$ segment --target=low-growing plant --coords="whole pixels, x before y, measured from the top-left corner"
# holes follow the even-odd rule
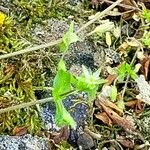
[[[118,71],[118,80],[124,81],[122,80],[126,79],[124,78],[128,76],[127,75],[133,79],[135,80],[137,77],[136,73],[131,65],[127,63],[123,63],[119,66]]]
[[[54,79],[53,86],[53,96],[56,107],[55,122],[56,120],[57,125],[62,126],[66,125],[70,125],[73,128],[77,127],[75,122],[69,113],[66,109],[63,104],[63,101],[69,93],[72,93],[72,91],[76,92],[84,92],[88,93],[89,98],[89,102],[90,101],[94,100],[96,93],[98,89],[99,84],[106,82],[106,81],[102,79],[101,80],[99,76],[100,74],[100,70],[95,71],[97,72],[92,73],[92,71],[87,69],[85,66],[82,66],[83,72],[80,76],[75,76],[72,74],[66,69],[65,62],[62,57],[58,65],[58,70],[56,75]],[[60,47],[60,51],[64,52],[63,57],[68,50],[70,44],[79,40],[78,36],[73,32],[73,24],[72,22],[69,29],[62,39],[62,41],[59,46]]]

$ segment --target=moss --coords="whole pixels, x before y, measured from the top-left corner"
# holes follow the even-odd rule
[[[54,60],[51,60],[49,52],[44,51],[40,51],[29,55],[24,55],[10,58],[4,60],[0,60],[0,103],[0,108],[5,108],[14,105],[35,100],[36,99],[35,94],[35,89],[38,87],[45,86],[45,73],[46,68],[52,70],[55,66],[53,63]],[[43,25],[43,20],[45,20],[52,16],[51,11],[51,9],[48,4],[50,2],[46,0],[27,1],[27,0],[12,0],[8,2],[2,1],[2,5],[10,9],[10,14],[5,18],[4,23],[0,31],[1,32],[0,37],[0,54],[8,53],[20,50],[32,45],[37,42],[32,38],[32,30],[34,26],[38,23]],[[14,111],[6,113],[0,115],[0,122],[1,126],[0,128],[0,132],[3,133],[11,134],[12,130],[16,127],[23,126],[27,128],[29,133],[34,133],[39,130],[43,129],[44,126],[39,114],[39,107],[33,107]],[[53,75],[49,74],[48,78]],[[53,13],[55,10],[52,11]]]

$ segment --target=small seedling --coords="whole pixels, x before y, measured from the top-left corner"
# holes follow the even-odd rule
[[[63,101],[68,95],[71,91],[80,92],[87,92],[89,96],[89,100],[92,101],[96,97],[96,93],[98,89],[99,84],[105,83],[106,81],[102,79],[101,80],[99,76],[100,74],[100,70],[95,71],[97,72],[92,73],[92,71],[87,69],[85,66],[82,66],[83,72],[79,77],[74,76],[66,69],[65,62],[62,57],[58,65],[58,70],[56,75],[54,79],[53,86],[53,91],[52,93],[56,107],[56,109],[55,120],[58,126],[70,125],[73,129],[74,128],[76,127],[76,123],[64,106],[63,103]],[[62,41],[59,46],[64,55],[68,50],[70,44],[75,42],[79,40],[78,36],[74,33],[73,32],[73,23],[71,23],[69,30],[64,36]]]
[[[84,66],[82,66],[83,72],[84,73],[80,75],[82,76],[77,77],[77,81],[76,86],[77,90],[87,92],[89,95],[89,101],[91,101],[95,99],[96,93],[100,84],[102,84],[106,82],[106,80],[102,79],[99,77],[100,73],[100,69],[93,73],[91,72],[93,71],[89,70]]]
[[[123,65],[122,63],[118,69],[118,80],[123,81],[128,74],[129,76],[130,77],[135,80],[137,77],[136,73],[130,64],[126,63],[123,63]]]

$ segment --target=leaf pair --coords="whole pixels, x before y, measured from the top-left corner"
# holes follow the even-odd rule
[[[56,107],[56,113],[55,118],[57,125],[61,126],[64,125],[69,125],[73,128],[77,127],[75,122],[71,116],[65,108],[62,102],[63,99],[65,99],[67,94],[71,91],[72,91],[72,87],[74,87],[74,90],[77,91],[83,91],[88,93],[90,101],[94,100],[94,99],[96,96],[96,94],[99,84],[105,83],[106,81],[107,80],[100,79],[99,74],[100,76],[100,70],[97,70],[97,71],[93,73],[84,66],[83,67],[83,74],[79,77],[75,77],[67,71],[66,66],[65,68],[65,63],[62,59],[58,65],[58,71],[54,79],[53,88],[53,94],[54,100]]]

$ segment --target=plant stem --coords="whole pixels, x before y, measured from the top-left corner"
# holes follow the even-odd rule
[[[61,39],[58,39],[58,40],[48,43],[39,45],[29,48],[28,48],[18,51],[15,52],[2,55],[0,55],[0,60],[3,59],[15,56],[30,52],[31,52],[41,49],[49,47],[54,46],[60,43],[61,41]]]
[[[61,42],[62,38],[59,39],[55,41],[53,41],[49,43],[43,44],[29,48],[28,48],[18,51],[15,52],[2,55],[0,55],[0,60],[3,59],[19,55],[26,53],[35,51],[41,49],[57,45]],[[116,6],[121,2],[124,0],[118,0],[115,2],[103,11],[96,14],[95,17],[94,19],[93,17],[93,19],[89,21],[79,29],[76,33],[79,33],[80,32],[96,21],[97,19],[101,18]]]
[[[29,107],[37,104],[41,104],[52,101],[54,99],[51,97],[43,99],[39,100],[36,100],[31,102],[23,103],[18,105],[12,106],[6,108],[0,109],[0,114],[10,111],[12,111],[18,109]]]

